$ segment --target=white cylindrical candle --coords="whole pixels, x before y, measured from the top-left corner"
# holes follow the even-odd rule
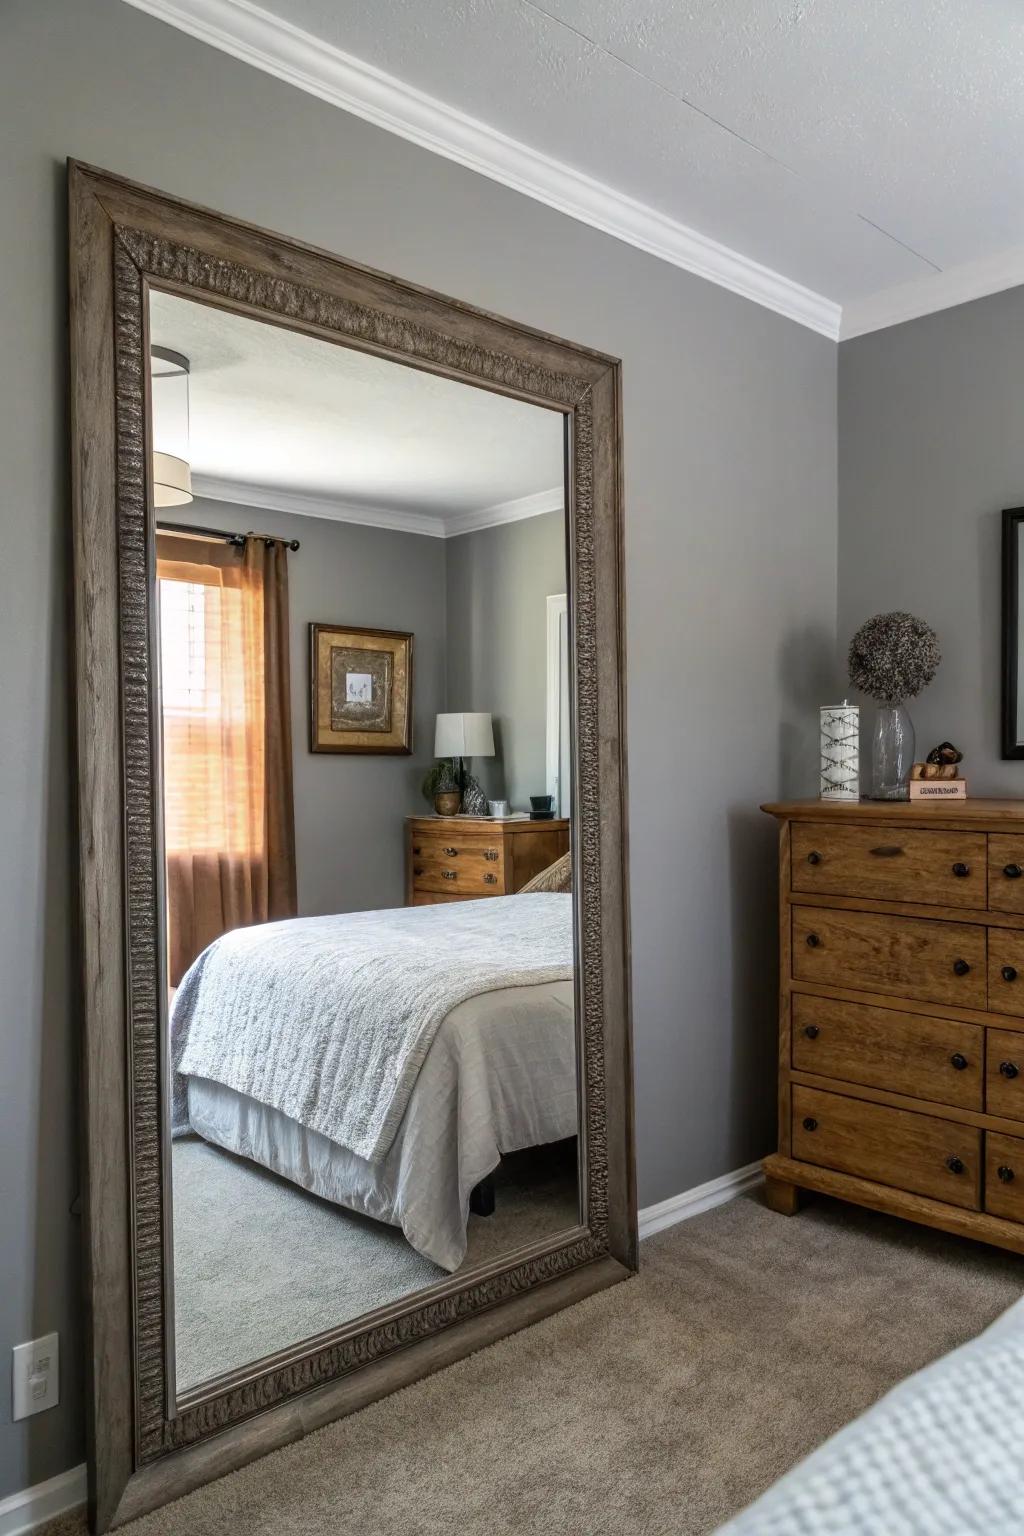
[[[820,799],[830,801],[855,801],[859,799],[859,706],[849,705],[844,701],[841,705],[821,707],[820,712]]]

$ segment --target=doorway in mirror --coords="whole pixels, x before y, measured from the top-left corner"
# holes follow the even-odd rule
[[[570,627],[566,612],[565,432],[563,414],[153,288],[149,294],[154,449],[163,455],[155,560],[163,878],[160,916],[166,981],[166,1097],[175,1394],[183,1402],[328,1332],[580,1223],[575,928],[571,853]],[[488,753],[435,757],[439,716],[489,720]],[[408,825],[427,826],[416,856],[418,898],[410,898]],[[434,809],[439,783],[458,798],[446,818]],[[551,604],[560,606],[552,705]]]

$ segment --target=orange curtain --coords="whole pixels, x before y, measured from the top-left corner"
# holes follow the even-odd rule
[[[174,987],[199,953],[224,932],[243,925],[293,916],[297,912],[289,675],[287,553],[280,541],[248,537],[242,550],[222,542],[159,533],[157,542],[161,652],[161,683],[169,980]]]

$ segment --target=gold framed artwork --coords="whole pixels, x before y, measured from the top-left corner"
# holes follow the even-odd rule
[[[411,633],[318,623],[310,623],[311,716],[310,721],[310,748],[311,752],[409,754],[412,750],[412,655],[413,637]]]

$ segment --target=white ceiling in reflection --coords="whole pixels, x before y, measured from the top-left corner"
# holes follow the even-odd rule
[[[563,483],[563,428],[560,414],[192,301],[154,291],[151,300],[151,341],[185,354],[190,363],[190,455],[194,485],[200,494],[244,501],[240,488],[253,487],[253,505],[277,505],[345,518],[361,511],[433,518],[438,533],[459,531],[498,507],[497,521],[550,509],[559,502]]]

